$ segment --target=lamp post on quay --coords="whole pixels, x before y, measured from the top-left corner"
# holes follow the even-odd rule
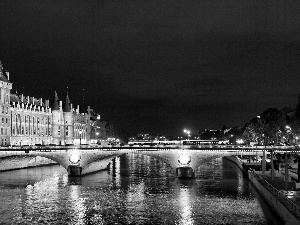
[[[279,129],[277,133],[276,131],[276,144],[280,144],[281,142],[281,137],[280,139],[280,143],[277,142],[279,142],[279,138],[280,136],[279,135],[283,132],[280,130]]]
[[[99,132],[96,132],[97,145],[98,143],[99,145],[99,139],[98,138]]]
[[[79,131],[80,144],[81,147],[81,139],[82,131]]]
[[[189,139],[190,133],[190,131],[186,129],[184,129],[184,133],[188,134],[187,135],[187,139]]]
[[[289,138],[291,137],[292,130],[290,126],[289,128],[288,124],[286,127],[286,131],[288,135],[288,139],[287,140],[288,144],[292,144],[292,142],[293,138]]]

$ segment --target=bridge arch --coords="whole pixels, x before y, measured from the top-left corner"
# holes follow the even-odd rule
[[[121,155],[129,153],[137,154],[142,155],[146,155],[157,159],[160,161],[165,163],[173,169],[176,169],[182,167],[181,163],[179,161],[180,156],[185,155],[191,159],[187,166],[195,171],[201,164],[205,162],[210,161],[214,158],[216,158],[230,154],[234,154],[227,151],[214,149],[199,149],[195,150],[189,149],[54,149],[56,150],[33,151],[29,151],[26,153],[23,151],[14,151],[15,155],[25,155],[38,156],[50,159],[56,162],[61,165],[69,172],[71,167],[78,172],[74,173],[78,175],[89,173],[92,172],[94,162],[97,161],[98,167],[95,171],[102,169],[106,169],[110,161],[114,158]],[[77,154],[81,160],[76,161],[70,160],[70,158],[73,154]]]

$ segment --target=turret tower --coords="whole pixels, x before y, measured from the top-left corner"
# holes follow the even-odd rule
[[[52,144],[57,145],[65,145],[65,133],[64,128],[65,124],[64,121],[64,117],[62,107],[62,101],[59,101],[56,91],[55,92],[51,106],[52,112]]]
[[[10,143],[11,130],[10,111],[10,93],[12,88],[12,84],[9,80],[9,73],[4,71],[0,60],[0,124],[1,122],[0,131],[0,145],[2,146],[9,145]]]
[[[65,144],[72,145],[74,144],[74,115],[72,109],[72,105],[70,102],[69,97],[67,92],[66,98],[63,105],[63,113],[64,121],[65,139]]]

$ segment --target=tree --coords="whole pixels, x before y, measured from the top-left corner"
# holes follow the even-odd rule
[[[286,131],[285,127],[287,123],[287,115],[285,111],[283,110],[278,110],[275,108],[269,108],[262,113],[257,117],[252,119],[250,123],[246,125],[246,126],[243,133],[243,138],[245,142],[249,144],[251,142],[257,142],[260,144],[262,144],[277,143],[278,135],[278,133],[281,129],[284,133]]]

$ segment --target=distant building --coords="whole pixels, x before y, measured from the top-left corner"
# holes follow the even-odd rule
[[[114,138],[113,121],[110,121],[102,120],[100,115],[92,109],[89,109],[90,114],[90,143],[95,144],[108,143],[115,139]]]
[[[59,100],[56,92],[50,105],[48,100],[44,101],[40,98],[25,96],[23,94],[11,93],[12,85],[9,79],[9,73],[4,71],[0,60],[0,146],[5,146],[12,145],[16,146],[31,145],[62,145],[85,144],[90,144],[97,134],[99,134],[99,138],[104,139],[113,138],[114,134],[112,121],[96,121],[99,115],[95,115],[92,109],[77,106],[74,110],[67,93],[64,102]],[[97,128],[95,130],[95,123]]]
[[[9,73],[4,73],[1,62],[0,63],[0,113],[1,117],[0,121],[1,121],[0,141],[0,145],[9,145],[10,143],[11,130],[10,127],[11,122],[10,103],[10,93],[12,88],[12,84],[9,80]]]
[[[137,134],[135,135],[130,137],[129,140],[130,141],[165,141],[172,140],[162,135],[156,134]]]
[[[213,130],[206,129],[202,130],[199,130],[198,133],[200,139],[203,140],[219,140],[221,136],[225,135],[223,134],[225,133],[220,130]]]

